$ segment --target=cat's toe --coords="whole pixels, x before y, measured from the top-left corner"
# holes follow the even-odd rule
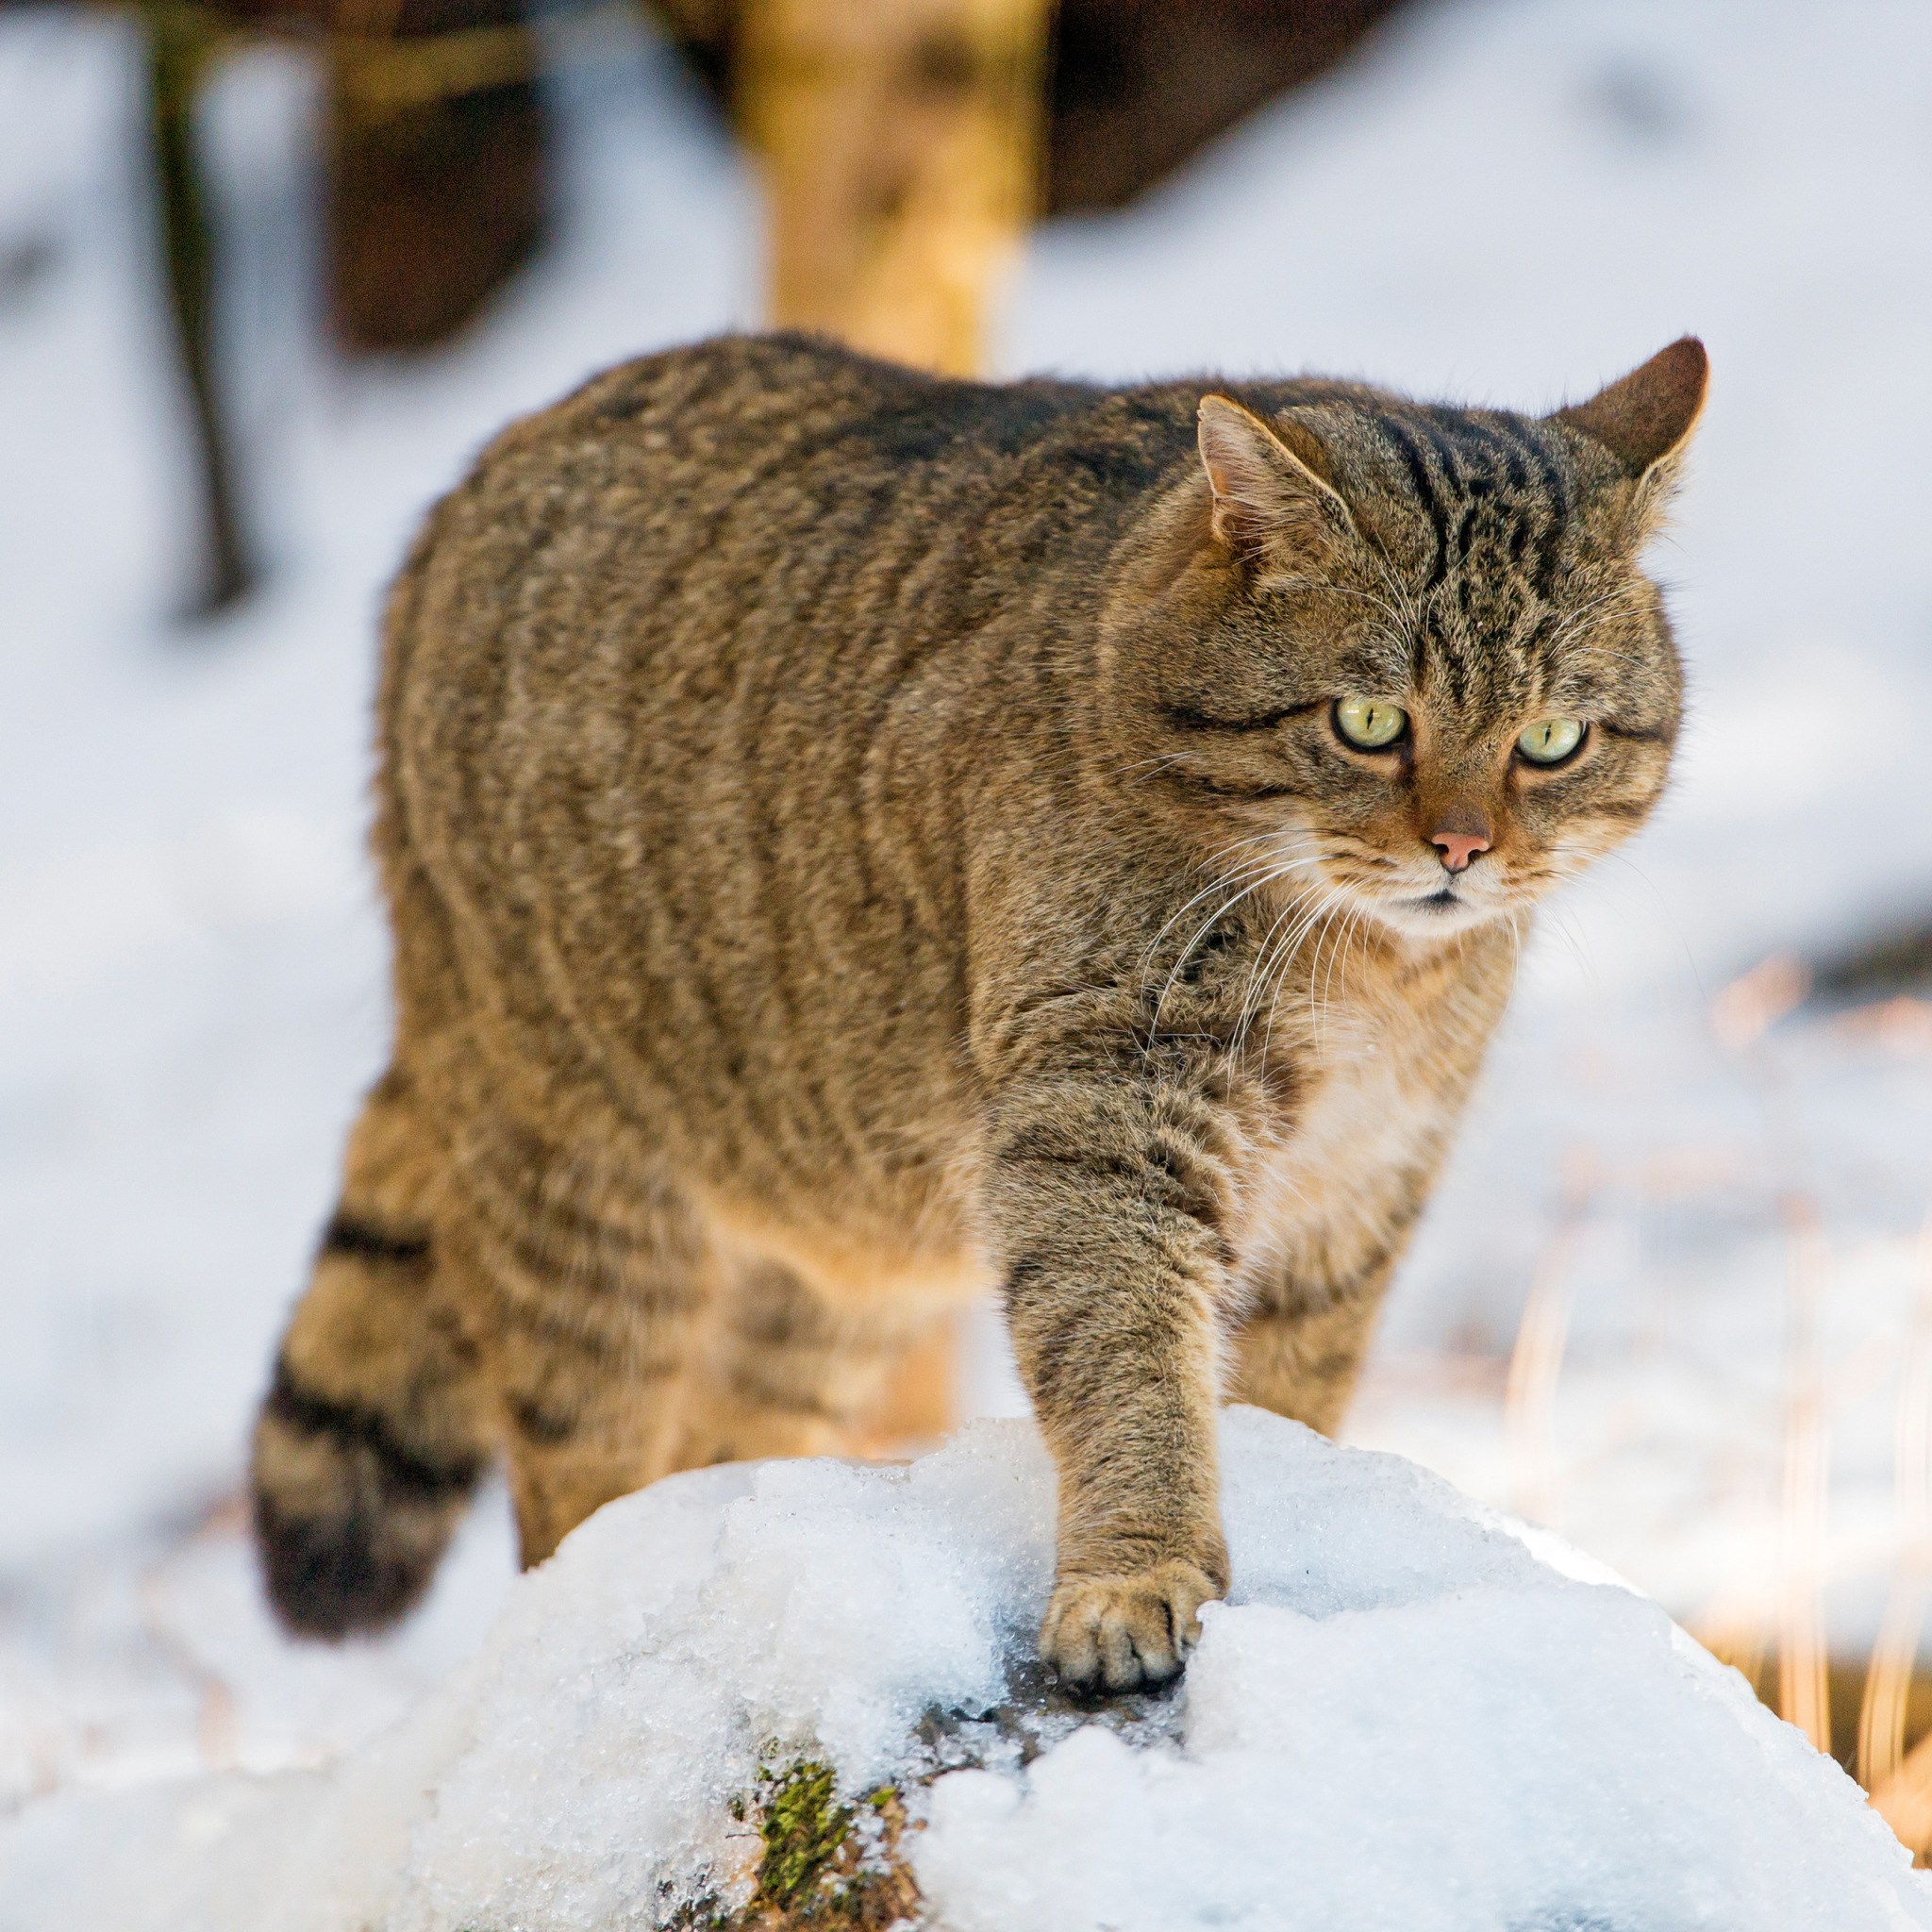
[[[1200,1606],[1223,1592],[1200,1567],[1182,1559],[1174,1559],[1124,1575],[1065,1578],[1056,1588],[1041,1634],[1041,1654],[1070,1690],[1120,1692],[1162,1683],[1177,1674],[1200,1632]]]

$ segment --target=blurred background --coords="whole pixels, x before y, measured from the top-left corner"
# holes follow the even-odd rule
[[[513,1572],[506,1505],[487,1497],[423,1614],[387,1641],[297,1650],[258,1606],[239,1486],[252,1406],[334,1187],[341,1137],[386,1044],[385,940],[362,851],[375,606],[417,516],[501,423],[635,352],[778,318],[941,369],[1103,376],[1317,370],[1524,408],[1577,398],[1689,329],[1710,346],[1715,389],[1673,536],[1657,551],[1691,673],[1692,707],[1675,789],[1652,828],[1547,915],[1451,1171],[1390,1306],[1349,1432],[1557,1530],[1652,1593],[1866,1782],[1908,1842],[1932,1845],[1932,11],[1893,0],[157,0],[144,8],[0,6],[0,1810],[65,1784],[318,1761],[394,1717],[480,1638]],[[908,1394],[898,1428],[1024,1407],[989,1320]]]

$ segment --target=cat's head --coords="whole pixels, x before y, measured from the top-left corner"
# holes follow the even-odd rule
[[[1181,510],[1188,562],[1142,609],[1136,685],[1150,762],[1229,836],[1215,862],[1244,878],[1260,866],[1413,938],[1443,937],[1522,908],[1627,837],[1653,808],[1664,784],[1680,717],[1681,672],[1657,588],[1639,566],[1705,398],[1707,362],[1700,342],[1685,338],[1591,400],[1543,418],[1423,406],[1347,385],[1297,386],[1290,407],[1252,408],[1218,393],[1199,405],[1200,472]]]

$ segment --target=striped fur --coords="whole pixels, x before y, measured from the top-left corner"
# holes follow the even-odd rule
[[[393,594],[387,629],[376,842],[397,941],[395,1059],[352,1138],[341,1201],[291,1327],[256,1441],[258,1518],[273,1597],[294,1627],[330,1634],[389,1619],[420,1593],[480,1468],[506,1458],[527,1562],[608,1497],[697,1462],[840,1447],[897,1355],[962,1297],[995,1288],[1060,1477],[1059,1578],[1041,1645],[1070,1682],[1126,1686],[1177,1670],[1198,1607],[1228,1580],[1216,1496],[1214,1405],[1230,1392],[1332,1428],[1495,1021],[1533,903],[1639,824],[1665,782],[1680,678],[1657,591],[1638,565],[1704,391],[1702,350],[1680,343],[1589,403],[1546,418],[1441,408],[1337,383],[947,384],[796,338],[732,339],[631,363],[501,436],[430,520]],[[1412,729],[1386,757],[1350,751],[1333,708],[1351,693],[1402,705]],[[1509,747],[1547,713],[1588,720],[1585,742],[1561,769],[1530,770]],[[1436,831],[1489,841],[1447,884]]]

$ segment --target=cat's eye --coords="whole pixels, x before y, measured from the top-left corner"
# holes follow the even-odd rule
[[[1339,736],[1348,744],[1360,750],[1384,750],[1392,747],[1407,729],[1408,716],[1405,710],[1383,700],[1351,696],[1338,701],[1334,708],[1334,724]]]
[[[1524,729],[1516,740],[1516,749],[1525,760],[1535,765],[1554,765],[1569,758],[1581,743],[1585,731],[1585,724],[1574,718],[1553,717],[1541,720]]]

